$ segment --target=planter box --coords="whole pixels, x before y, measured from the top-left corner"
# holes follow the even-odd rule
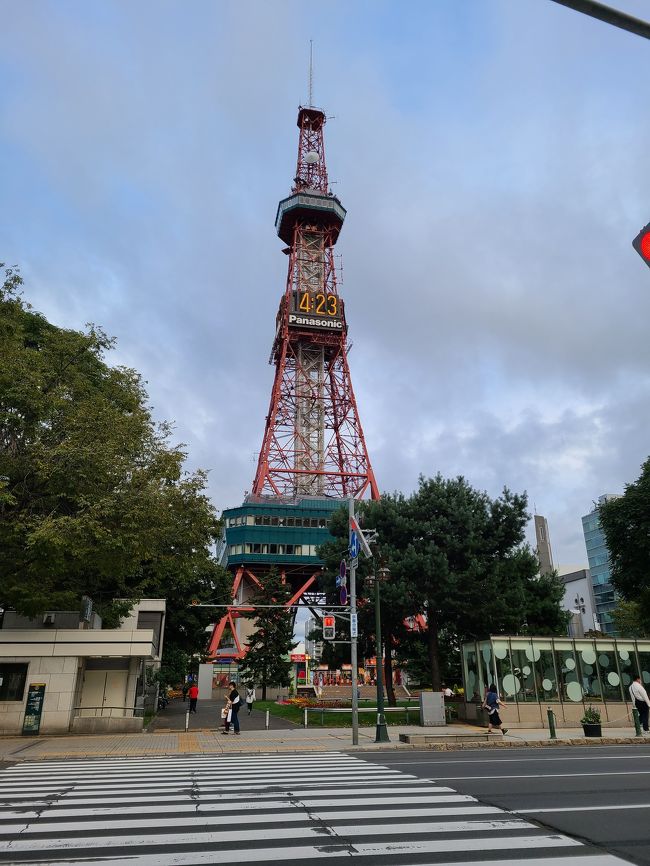
[[[602,737],[602,727],[601,723],[597,723],[589,724],[584,723],[582,725],[585,737]]]

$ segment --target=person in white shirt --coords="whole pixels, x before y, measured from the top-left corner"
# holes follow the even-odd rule
[[[631,699],[639,713],[640,721],[645,734],[649,732],[649,724],[650,700],[646,691],[641,682],[641,677],[637,675],[630,686],[629,691]]]

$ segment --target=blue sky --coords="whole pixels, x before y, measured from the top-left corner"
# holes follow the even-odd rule
[[[649,450],[650,408],[650,274],[631,248],[631,239],[650,218],[647,89],[650,43],[545,0],[428,0],[424,2],[331,2],[325,6],[288,0],[85,2],[4,3],[2,7],[4,38],[0,66],[0,259],[22,267],[29,301],[59,324],[76,328],[96,321],[119,340],[113,361],[138,368],[146,379],[156,418],[174,420],[177,439],[188,444],[190,465],[210,469],[210,492],[218,509],[238,505],[252,481],[273,379],[268,357],[287,263],[272,225],[278,200],[288,193],[295,167],[297,106],[306,100],[309,39],[315,48],[314,102],[327,110],[326,145],[329,176],[349,214],[338,244],[352,348],[350,363],[364,431],[381,489],[412,491],[419,474],[463,475],[495,496],[504,485],[528,492],[532,506],[548,517],[556,562],[585,564],[580,518],[602,492],[617,492],[636,478]],[[647,3],[617,0],[618,8],[647,18]]]

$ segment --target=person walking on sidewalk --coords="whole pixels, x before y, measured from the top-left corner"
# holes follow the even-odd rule
[[[504,736],[508,731],[508,728],[502,728],[502,722],[499,713],[499,707],[504,705],[499,697],[496,685],[493,682],[489,687],[484,703],[484,707],[488,710],[488,734],[492,733],[492,728],[500,729]]]
[[[225,734],[229,733],[230,726],[232,723],[236,735],[240,735],[240,729],[238,717],[238,714],[241,704],[240,696],[237,690],[236,683],[232,680],[229,684],[230,691],[228,695],[229,711],[225,723],[225,730],[221,733]]]
[[[246,690],[246,695],[245,699],[248,712],[249,717],[252,712],[253,704],[256,699],[255,688],[253,684],[249,684]]]
[[[189,712],[197,713],[197,703],[199,692],[198,686],[194,682],[190,687],[188,692],[189,700]]]
[[[644,732],[648,733],[649,729],[650,700],[646,690],[642,685],[640,675],[637,675],[634,679],[629,688],[630,697],[632,701],[639,713],[640,722]]]

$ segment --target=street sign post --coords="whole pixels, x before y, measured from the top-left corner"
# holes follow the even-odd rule
[[[351,637],[356,638],[358,637],[358,615],[355,613],[351,614],[350,623],[350,633]]]
[[[351,497],[348,501],[350,528],[350,554],[351,558],[349,583],[350,589],[350,612],[351,620],[357,616],[356,601],[356,572],[358,552],[358,538],[356,533],[352,531],[352,521],[356,522],[354,509],[356,501]],[[352,744],[357,746],[359,742],[358,719],[358,690],[357,686],[358,672],[357,636],[351,634],[351,668],[352,690]],[[356,536],[356,557],[352,554],[353,540]]]
[[[22,731],[23,735],[38,735],[40,728],[46,685],[42,683],[30,683],[27,698]]]

